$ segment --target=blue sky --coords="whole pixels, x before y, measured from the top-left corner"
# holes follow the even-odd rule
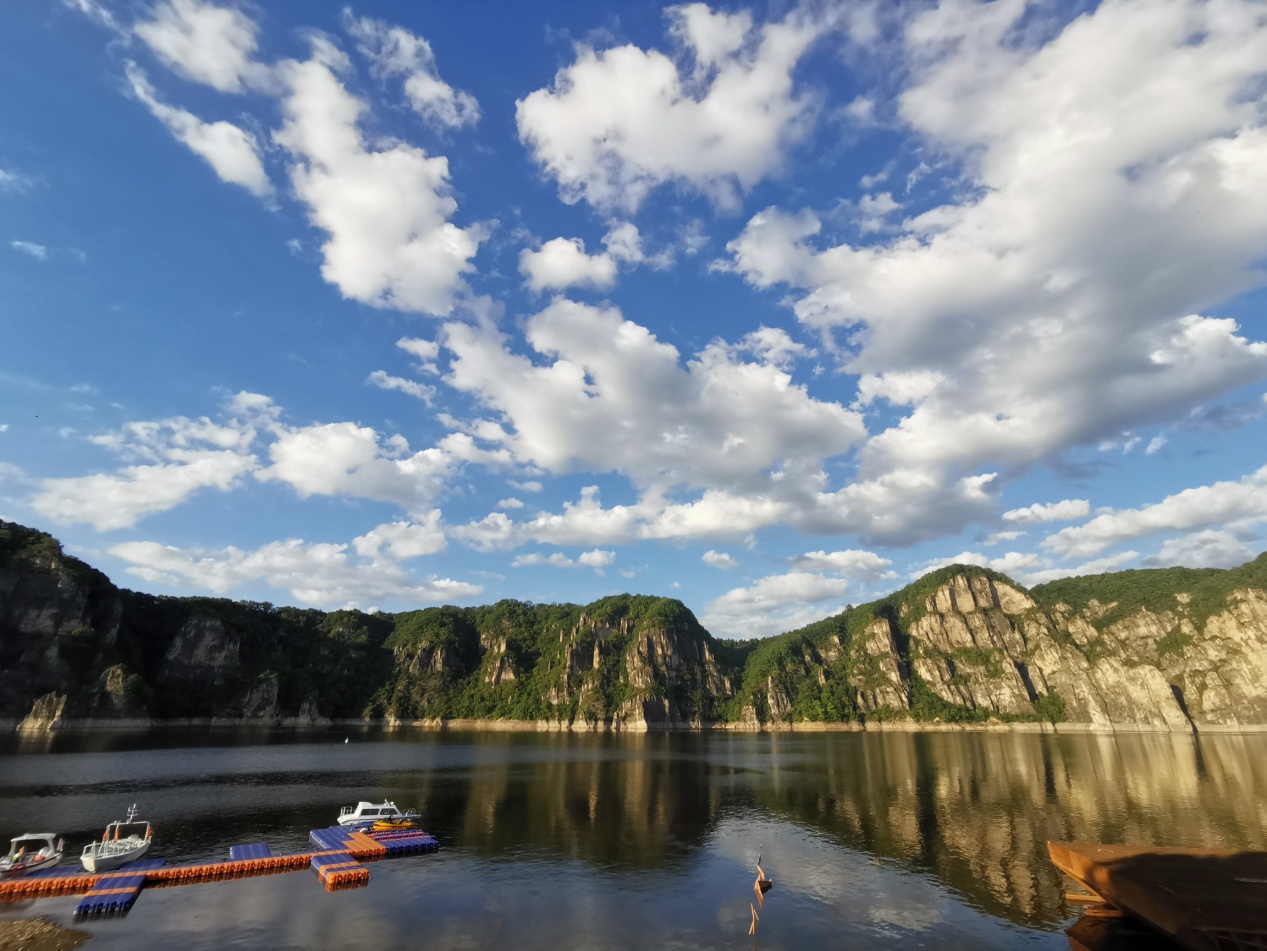
[[[441,603],[586,601],[625,591],[678,596],[720,637],[776,634],[874,597],[950,560],[986,564],[1029,584],[1073,574],[1162,565],[1235,566],[1261,552],[1267,515],[1267,351],[1262,267],[1267,246],[1267,12],[1250,0],[1135,0],[1077,5],[1016,0],[758,5],[510,4],[19,1],[5,5],[0,43],[0,385],[0,516],[44,528],[125,587],[320,606],[401,609]]]

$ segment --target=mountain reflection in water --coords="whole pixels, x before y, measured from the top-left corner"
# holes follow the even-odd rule
[[[418,808],[444,847],[439,855],[375,864],[369,888],[327,897],[307,874],[147,892],[125,921],[89,923],[98,948],[269,942],[279,946],[394,946],[421,931],[474,947],[710,947],[745,943],[756,854],[777,883],[767,901],[757,938],[762,947],[848,946],[1065,947],[1063,884],[1046,857],[1047,839],[1072,839],[1267,849],[1267,736],[953,734],[685,734],[630,736],[547,734],[436,734],[407,731],[359,734],[292,732],[103,734],[8,741],[0,750],[0,836],[40,827],[64,831],[75,850],[136,799],[156,826],[156,852],[178,862],[224,856],[230,843],[267,840],[275,851],[304,850],[308,829],[329,825],[343,804],[384,797]],[[39,913],[68,913],[73,899],[40,902]],[[185,910],[206,909],[200,933]]]

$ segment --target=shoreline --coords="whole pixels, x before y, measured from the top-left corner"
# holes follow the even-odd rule
[[[548,733],[600,733],[623,734],[676,733],[920,733],[996,733],[1106,735],[1127,734],[1267,734],[1267,724],[1184,724],[1120,723],[1116,724],[985,721],[964,723],[924,722],[905,720],[835,723],[811,721],[759,724],[741,722],[729,723],[668,722],[623,724],[537,720],[462,719],[405,721],[381,718],[368,720],[358,718],[320,719],[289,717],[268,719],[211,717],[156,720],[146,718],[124,719],[71,719],[35,722],[0,717],[0,731],[31,737],[68,733],[142,732],[199,728],[228,729],[293,729],[298,731],[336,728],[362,730],[414,730],[431,732]]]

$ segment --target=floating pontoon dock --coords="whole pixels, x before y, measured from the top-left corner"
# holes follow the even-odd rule
[[[1048,842],[1050,858],[1059,869],[1091,890],[1104,903],[1091,908],[1098,915],[1124,914],[1148,925],[1190,951],[1260,951],[1267,948],[1267,853],[1217,849],[1191,849],[1075,842]],[[1071,944],[1077,945],[1071,932]]]
[[[0,901],[84,894],[75,911],[76,916],[125,913],[132,907],[143,888],[193,884],[292,871],[311,866],[328,890],[365,885],[371,874],[360,862],[439,849],[436,838],[419,830],[375,832],[335,826],[310,832],[310,839],[319,851],[274,856],[265,842],[231,846],[228,861],[169,867],[164,859],[145,859],[126,864],[117,871],[99,873],[75,872],[55,867],[0,882]]]

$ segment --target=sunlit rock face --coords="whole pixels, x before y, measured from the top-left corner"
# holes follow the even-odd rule
[[[1231,572],[1130,572],[1059,583],[1029,593],[996,574],[964,565],[944,569],[889,597],[783,638],[800,638],[797,651],[784,651],[775,671],[744,682],[746,721],[772,727],[794,727],[818,720],[861,720],[871,726],[892,727],[913,721],[974,724],[1047,724],[1051,727],[1186,732],[1267,726],[1267,556]],[[807,674],[823,687],[819,698],[805,688]],[[827,715],[829,705],[846,715]],[[1252,584],[1233,586],[1242,577]]]

